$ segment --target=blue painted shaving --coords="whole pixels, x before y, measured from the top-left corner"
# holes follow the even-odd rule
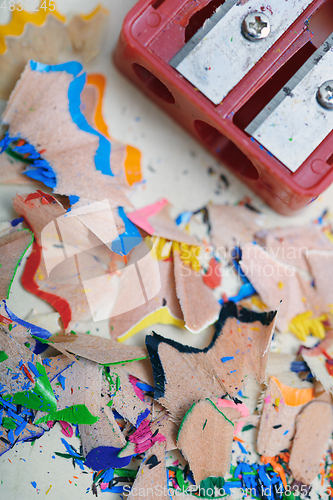
[[[51,333],[44,329],[25,321],[17,317],[14,313],[9,310],[5,301],[3,301],[4,303],[5,309],[10,319],[23,326],[30,329],[32,335],[33,335],[40,338],[41,339],[47,339],[51,337]]]
[[[221,358],[222,363],[225,363],[226,362],[234,359],[234,356],[226,356]]]

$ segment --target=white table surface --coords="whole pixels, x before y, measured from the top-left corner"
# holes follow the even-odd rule
[[[135,187],[131,199],[136,209],[165,197],[172,203],[174,217],[183,211],[197,209],[212,201],[216,203],[235,203],[246,195],[250,196],[253,204],[267,216],[266,227],[285,226],[306,223],[320,216],[324,209],[333,207],[333,187],[329,188],[317,201],[293,217],[284,217],[275,213],[212,157],[190,136],[123,77],[113,65],[111,55],[116,43],[124,17],[136,2],[132,0],[105,0],[101,1],[110,11],[108,34],[100,55],[87,66],[86,71],[103,73],[108,78],[103,110],[112,137],[137,147],[142,151],[144,183]],[[33,500],[37,494],[48,500],[66,500],[91,498],[91,491],[87,492],[91,485],[92,474],[86,467],[84,475],[77,467],[74,471],[71,461],[59,457],[53,458],[55,451],[66,452],[60,440],[62,436],[57,423],[55,428],[33,444],[22,442],[0,457],[0,498],[6,500]],[[21,269],[16,276],[8,306],[17,315],[24,318],[34,309],[38,314],[54,311],[48,304],[23,290],[20,284]],[[17,216],[12,207],[12,199],[16,193],[32,192],[34,188],[33,182],[30,186],[0,186],[0,222],[11,220]],[[157,332],[197,347],[205,347],[212,336],[212,328],[197,336],[168,326],[155,326]],[[57,6],[62,14],[89,12],[99,3],[94,0],[57,0]],[[89,326],[92,333],[108,336],[108,322],[104,321]],[[151,328],[134,336],[129,342],[140,345]],[[218,176],[224,173],[230,182],[228,190]],[[0,10],[0,23],[4,23],[9,13]],[[106,500],[119,497],[108,493],[99,493]],[[78,448],[80,444],[78,438],[66,439]],[[37,484],[37,490],[31,484],[34,480]],[[46,497],[50,484],[52,487]]]

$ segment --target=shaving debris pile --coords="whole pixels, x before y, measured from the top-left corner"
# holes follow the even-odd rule
[[[309,492],[319,473],[323,487],[331,488],[333,414],[332,399],[333,386],[332,275],[333,248],[331,226],[327,215],[307,227],[266,229],[263,217],[249,205],[213,205],[172,218],[172,206],[164,199],[135,211],[129,199],[133,183],[141,180],[140,153],[132,147],[111,140],[100,112],[104,81],[102,75],[86,75],[80,62],[68,62],[60,65],[29,61],[12,93],[1,121],[9,128],[0,141],[0,181],[9,182],[23,177],[29,192],[29,178],[44,183],[43,189],[16,196],[12,202],[18,218],[0,226],[0,449],[1,455],[21,441],[37,440],[59,422],[64,437],[56,456],[72,460],[73,466],[94,470],[91,491],[96,495],[103,492],[126,493],[132,500],[141,489],[147,498],[186,497],[221,498],[236,490],[240,495],[275,500]],[[61,326],[54,334],[45,318],[40,323],[21,318],[7,305],[19,263],[23,264],[22,284],[27,291],[50,303]],[[177,341],[150,331],[143,346],[126,345],[126,340],[146,328],[161,324],[177,326]],[[199,335],[210,325],[215,330],[212,340],[201,350],[182,343],[184,329]],[[109,319],[111,338],[105,339],[80,332],[80,324]],[[298,345],[293,354],[283,355],[280,351],[286,334]],[[81,437],[81,449],[74,449],[64,438]],[[166,454],[177,451],[180,458],[171,464]],[[22,258],[32,243],[29,258]]]

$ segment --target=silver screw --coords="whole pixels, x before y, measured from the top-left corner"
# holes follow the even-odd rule
[[[318,102],[323,108],[331,110],[333,109],[333,80],[329,80],[325,82],[318,88],[317,95],[317,100]]]
[[[269,18],[261,12],[250,12],[244,19],[242,23],[242,33],[245,38],[251,41],[258,41],[265,38],[269,35],[271,30]]]

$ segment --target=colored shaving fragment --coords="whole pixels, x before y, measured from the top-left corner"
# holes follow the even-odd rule
[[[8,355],[4,352],[6,351],[0,351],[0,363],[3,362],[8,359]]]
[[[165,437],[159,433],[155,435],[152,434],[150,426],[150,420],[143,420],[135,432],[129,436],[129,441],[135,444],[135,453],[139,454],[144,452],[153,446],[154,443],[159,442],[165,442]]]
[[[261,457],[261,460],[265,465],[270,464],[273,468],[279,475],[283,484],[283,485],[286,489],[287,483],[286,478],[285,471],[282,465],[277,461],[275,457]]]
[[[199,272],[201,268],[198,258],[201,252],[201,248],[199,247],[189,245],[185,243],[180,243],[176,241],[173,242],[161,237],[154,236],[152,239],[157,258],[159,260],[165,260],[170,258],[172,254],[172,251],[178,252],[182,261],[184,265],[191,266],[195,271]]]
[[[215,403],[208,398],[208,399],[213,406],[217,409],[219,413],[223,415],[224,419],[228,422],[233,426],[235,426],[234,422],[227,417],[215,404]]]
[[[0,270],[1,274],[0,285],[0,299],[8,299],[10,294],[12,285],[19,266],[23,258],[33,241],[33,234],[31,231],[24,229],[17,229],[1,237],[0,238]]]
[[[322,315],[317,318],[313,318],[313,311],[308,311],[298,315],[293,318],[289,325],[289,329],[297,338],[303,342],[307,341],[307,336],[312,335],[322,340],[325,338],[325,327],[323,323],[327,320],[327,314]]]
[[[281,383],[276,377],[271,377],[278,386],[283,396],[283,400],[276,398],[274,404],[278,407],[282,401],[289,406],[297,406],[308,403],[314,398],[314,391],[312,387],[308,388],[300,389],[294,387],[290,387],[286,385]]]
[[[13,398],[14,404],[19,404],[28,408],[49,412],[54,412],[57,407],[56,399],[46,373],[45,369],[43,365],[37,362],[36,365],[36,369],[39,376],[35,379],[35,387],[30,391],[25,391],[14,394]],[[52,420],[50,417],[48,420]]]
[[[31,334],[33,335],[40,340],[45,340],[51,337],[51,333],[44,329],[21,319],[15,315],[12,311],[10,311],[5,301],[4,302],[5,309],[10,319],[23,326],[30,330]]]
[[[162,208],[168,204],[168,202],[166,199],[162,199],[154,204],[146,206],[141,209],[128,214],[129,219],[135,224],[146,232],[150,235],[154,235],[154,229],[148,221],[149,217],[159,212]]]
[[[171,257],[172,249],[172,242],[167,240],[164,238],[153,236],[152,239],[157,260],[165,260],[170,258]]]
[[[73,435],[73,429],[71,425],[67,422],[61,421],[59,421],[59,425],[60,424],[62,429],[61,430],[62,434],[63,434],[67,437],[71,438]]]
[[[29,23],[31,23],[37,26],[42,26],[46,19],[50,14],[56,18],[63,23],[65,22],[66,18],[59,13],[55,8],[53,11],[46,1],[45,9],[39,9],[34,12],[28,12],[24,10],[13,9],[11,19],[9,23],[4,25],[0,25],[0,54],[5,53],[6,49],[6,36],[18,36],[22,34],[26,25]]]
[[[224,363],[230,360],[233,360],[234,358],[234,356],[228,356],[226,357],[222,357],[221,359],[222,363]]]
[[[199,272],[201,268],[198,258],[200,256],[201,248],[199,247],[193,246],[183,243],[173,242],[173,251],[179,253],[181,259],[185,265],[190,266],[197,272]]]
[[[212,289],[214,289],[220,286],[222,281],[221,266],[221,264],[213,257],[212,257],[209,263],[208,268],[203,276],[203,279],[204,283]]]
[[[93,416],[85,405],[82,404],[78,405],[74,405],[65,409],[57,411],[53,411],[45,416],[38,419],[35,423],[37,425],[41,423],[46,422],[50,420],[54,420],[56,421],[60,420],[74,424],[82,424],[91,425],[98,421],[100,417]]]
[[[296,373],[302,372],[303,371],[305,372],[310,371],[308,366],[306,362],[302,361],[294,361],[291,363],[290,370]]]
[[[137,383],[139,380],[131,375],[129,375],[129,380],[133,387],[133,389],[137,397],[142,401],[144,401],[144,393],[142,389],[137,385]]]
[[[241,442],[237,441],[237,443],[240,449],[243,454],[248,454],[248,453],[244,447]]]

